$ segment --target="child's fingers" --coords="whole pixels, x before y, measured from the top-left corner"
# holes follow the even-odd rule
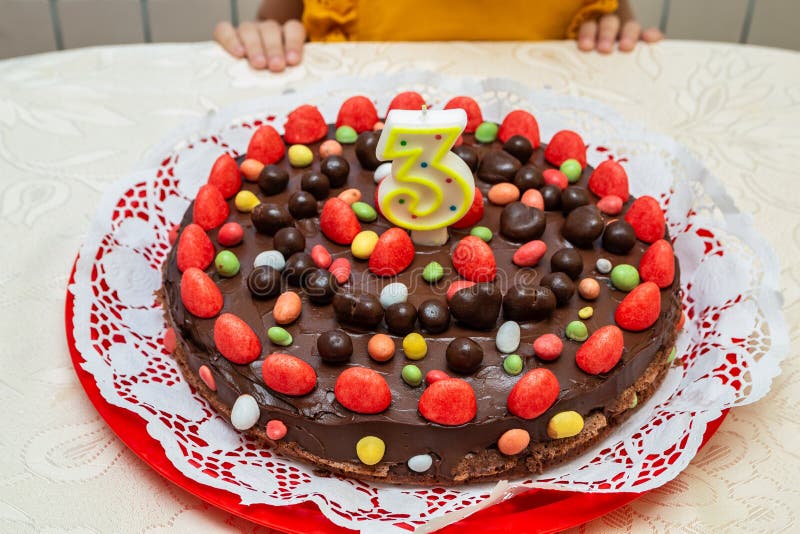
[[[614,14],[612,15],[605,15],[600,18],[597,41],[597,50],[602,53],[609,53],[613,51],[614,42],[615,42],[619,31],[620,23],[619,17]]]
[[[274,72],[279,72],[283,71],[286,65],[282,41],[283,37],[280,25],[275,20],[267,20],[259,25],[261,38],[265,49],[268,62],[268,69]]]
[[[578,36],[578,46],[580,50],[586,51],[590,51],[594,49],[597,29],[597,23],[593,19],[585,22],[580,26]]]
[[[267,66],[267,62],[260,33],[257,24],[252,22],[245,22],[240,25],[238,29],[238,35],[245,48],[248,59],[252,67],[258,69],[262,69]]]
[[[622,27],[619,38],[619,50],[626,52],[633,50],[638,40],[641,33],[641,26],[636,20],[628,20]]]
[[[302,49],[306,36],[305,30],[301,22],[297,20],[289,20],[283,25],[285,47],[286,51],[286,60],[289,65],[297,65],[301,59]]]
[[[232,26],[230,22],[224,21],[218,23],[215,28],[213,33],[213,37],[217,42],[221,44],[226,51],[235,57],[240,58],[244,56],[245,50],[237,35],[236,29]]]
[[[661,40],[664,38],[664,34],[657,28],[653,27],[654,28],[649,28],[643,31],[641,35],[642,39],[643,40],[648,43],[656,42]]]

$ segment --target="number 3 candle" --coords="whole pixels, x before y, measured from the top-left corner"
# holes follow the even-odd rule
[[[473,175],[466,163],[450,150],[466,126],[467,116],[464,110],[459,109],[431,111],[424,108],[420,111],[408,110],[391,110],[387,116],[376,150],[377,157],[381,160],[392,160],[392,172],[380,182],[378,194],[378,203],[384,216],[395,225],[411,230],[412,241],[421,245],[442,245],[448,240],[447,227],[462,218],[472,204],[475,191]]]

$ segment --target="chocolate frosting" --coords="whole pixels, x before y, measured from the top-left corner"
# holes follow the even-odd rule
[[[505,398],[520,377],[505,373],[494,339],[498,327],[506,318],[501,310],[494,328],[486,331],[473,330],[452,318],[449,329],[437,334],[421,330],[429,346],[426,358],[414,362],[424,374],[436,368],[456,377],[446,363],[446,349],[453,339],[466,336],[482,347],[484,355],[479,368],[471,374],[458,376],[471,384],[477,397],[477,416],[462,426],[448,427],[426,421],[418,414],[417,405],[425,386],[411,387],[401,379],[401,370],[408,362],[399,348],[403,339],[388,332],[383,321],[374,329],[338,322],[332,304],[314,305],[302,289],[290,288],[302,294],[303,310],[299,320],[285,327],[293,337],[292,346],[277,347],[268,340],[267,329],[275,325],[271,312],[276,298],[253,299],[247,283],[257,253],[273,248],[273,237],[256,231],[249,215],[237,211],[231,198],[231,220],[240,223],[246,231],[242,243],[229,249],[240,258],[241,273],[227,279],[216,274],[212,265],[207,271],[224,295],[223,311],[238,315],[254,329],[264,347],[262,357],[248,365],[236,365],[220,355],[213,342],[214,319],[199,319],[186,311],[180,299],[180,279],[174,246],[164,267],[163,292],[169,320],[175,327],[178,341],[194,373],[204,364],[214,373],[219,399],[231,407],[240,394],[252,394],[261,408],[260,427],[272,419],[281,419],[289,429],[285,438],[317,456],[339,461],[356,461],[355,443],[365,435],[379,436],[387,445],[382,464],[388,462],[392,473],[413,477],[405,462],[414,455],[431,454],[435,460],[432,470],[441,480],[452,478],[451,471],[464,456],[496,446],[497,439],[506,429],[523,428],[530,432],[532,441],[547,441],[546,424],[554,414],[571,409],[585,416],[602,409],[634,383],[672,336],[679,311],[679,275],[671,287],[662,291],[661,315],[654,325],[642,332],[624,332],[625,349],[621,361],[609,373],[599,376],[588,375],[577,367],[574,355],[581,344],[565,339],[565,326],[577,318],[578,310],[590,304],[595,313],[585,322],[590,332],[614,322],[614,310],[626,294],[613,288],[608,275],[597,272],[594,264],[599,257],[636,266],[648,245],[638,240],[625,256],[606,252],[597,238],[591,248],[577,249],[583,261],[583,276],[594,276],[600,283],[600,296],[590,303],[576,294],[544,320],[521,322],[521,343],[517,353],[524,358],[524,372],[544,366],[557,376],[562,391],[554,405],[540,417],[527,421],[509,414]],[[370,272],[366,261],[354,259],[348,248],[329,241],[320,233],[318,217],[293,221],[305,238],[306,253],[316,244],[323,244],[335,258],[346,257],[352,264],[351,280],[340,289],[375,297],[386,284],[399,280],[409,288],[408,302],[417,307],[429,299],[445,300],[445,292],[450,282],[458,279],[450,260],[453,246],[470,231],[450,229],[450,241],[442,247],[417,246],[412,266],[396,277],[377,277]],[[561,233],[565,220],[562,211],[545,211],[546,225],[541,239],[547,243],[547,252],[535,268],[519,268],[510,261],[519,244],[506,239],[499,230],[502,208],[485,201],[485,215],[479,224],[489,227],[495,236],[490,243],[499,271],[494,283],[504,295],[513,285],[535,287],[550,270],[552,254],[565,247],[574,247]],[[382,413],[368,416],[351,412],[336,401],[333,392],[337,376],[349,366],[366,366],[384,376],[392,392],[391,406]],[[261,363],[272,352],[288,353],[303,359],[314,368],[319,378],[315,389],[307,395],[293,398],[268,389],[262,381]],[[321,332],[344,329],[352,339],[353,355],[343,363],[322,361],[316,343]],[[348,182],[331,190],[331,197],[352,186],[361,190],[365,201],[372,203],[375,185],[372,171],[363,170],[352,145],[344,145],[343,157],[350,163]],[[317,158],[310,169],[292,169],[286,159],[277,164],[291,174],[287,187],[275,195],[265,196],[256,183],[245,182],[243,188],[256,194],[263,201],[283,208],[300,188],[303,174],[320,170]],[[565,340],[563,353],[556,361],[544,362],[533,356],[532,341],[544,333],[554,333]],[[375,331],[392,335],[399,350],[388,362],[376,362],[367,355],[367,342]],[[433,260],[445,267],[444,279],[432,285],[422,281],[422,269]],[[472,135],[464,134],[464,144],[473,146],[481,159],[487,152],[501,150],[501,143],[477,144]],[[540,171],[553,167],[544,161],[543,147],[535,150],[528,164]],[[392,225],[381,216],[374,222],[361,227],[381,233]],[[576,185],[586,187],[591,170],[587,167]],[[476,184],[485,197],[490,185],[476,178]],[[191,205],[182,220],[182,227],[191,222]],[[622,218],[634,198],[630,198],[623,208]],[[217,229],[208,233],[216,245]],[[320,145],[309,145],[316,155]],[[283,290],[290,289],[284,277]],[[590,193],[592,204],[599,199]]]

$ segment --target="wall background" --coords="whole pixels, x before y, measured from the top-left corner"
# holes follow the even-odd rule
[[[85,46],[123,43],[209,40],[213,26],[220,19],[246,20],[254,17],[259,0],[0,0],[0,58]],[[797,29],[797,22],[800,18],[800,0],[631,0],[642,24],[661,26],[670,38],[738,42],[800,50],[800,33]]]

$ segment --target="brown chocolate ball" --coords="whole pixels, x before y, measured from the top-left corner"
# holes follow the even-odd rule
[[[555,252],[551,257],[550,263],[552,272],[563,272],[569,276],[573,280],[577,279],[580,275],[583,269],[583,259],[581,253],[574,248],[564,247]]]
[[[333,304],[334,312],[339,322],[345,324],[364,330],[372,330],[383,320],[384,312],[379,300],[376,296],[369,294],[357,294],[347,291],[341,291],[336,293],[333,299]]]
[[[422,328],[433,334],[444,332],[450,326],[450,312],[446,303],[437,299],[428,299],[420,304],[418,311],[418,318]]]
[[[289,179],[289,175],[286,170],[276,165],[266,165],[261,171],[258,178],[258,185],[259,187],[265,195],[274,195],[283,191],[287,186]]]
[[[284,258],[288,258],[298,252],[302,252],[305,248],[305,238],[301,232],[294,227],[286,227],[277,231],[273,238],[273,247],[282,254]]]
[[[564,272],[555,272],[544,276],[541,280],[541,285],[550,289],[555,296],[556,300],[558,306],[562,306],[568,303],[575,291],[575,284]]]
[[[316,198],[310,193],[306,191],[297,191],[290,196],[288,203],[288,209],[291,215],[296,219],[301,219],[315,217],[318,213],[318,206]]]
[[[569,186],[561,192],[561,208],[565,214],[581,206],[588,205],[590,202],[588,191],[584,187],[576,186]]]
[[[248,276],[247,281],[248,288],[254,297],[260,299],[267,299],[275,296],[279,294],[281,289],[281,273],[277,270],[270,266],[260,266],[253,269]]]
[[[542,185],[540,189],[543,199],[544,207],[546,211],[553,211],[561,209],[561,190],[556,186],[552,184]]]
[[[595,240],[603,233],[604,223],[601,213],[594,205],[585,205],[572,210],[566,218],[562,231],[563,236],[567,239],[574,245],[581,248],[590,248]]]
[[[513,285],[504,296],[503,301],[503,312],[505,320],[524,321],[537,321],[542,320],[550,316],[555,309],[557,303],[555,295],[550,288],[541,286],[535,286]]]
[[[301,178],[301,189],[308,192],[313,195],[315,199],[320,200],[327,199],[331,188],[330,182],[328,177],[321,173],[311,171],[307,171]]]
[[[503,144],[503,150],[507,152],[513,156],[523,164],[527,163],[533,153],[533,147],[530,141],[526,137],[519,135],[513,135]]]
[[[385,312],[385,321],[389,332],[395,335],[404,336],[410,333],[414,330],[418,315],[417,310],[413,305],[407,302],[399,302],[388,307]]]
[[[624,220],[616,220],[607,225],[603,233],[602,244],[604,249],[611,253],[623,255],[628,253],[632,249],[636,242],[636,237],[635,232],[631,224]]]
[[[463,144],[459,146],[453,147],[452,151],[468,164],[468,166],[473,173],[478,169],[479,163],[479,156],[477,151],[474,147]]]
[[[338,284],[334,276],[326,269],[317,268],[309,271],[303,280],[303,286],[309,299],[313,304],[320,305],[327,305],[332,301],[338,288]]]
[[[511,182],[514,178],[521,165],[517,159],[506,152],[501,150],[490,150],[483,156],[478,169],[478,178],[487,183],[493,184],[504,182]]]
[[[303,285],[304,278],[313,270],[317,268],[309,254],[302,252],[297,252],[288,258],[282,273],[289,284],[299,287]]]
[[[448,367],[457,373],[468,374],[475,372],[481,365],[483,358],[483,349],[476,342],[469,338],[463,337],[459,337],[450,342],[446,350],[446,359]]]
[[[468,326],[480,330],[490,330],[496,325],[502,303],[502,295],[500,291],[493,283],[479,283],[472,286],[456,291],[449,301],[450,311],[454,318]]]
[[[541,172],[537,168],[532,165],[523,165],[517,172],[514,178],[513,182],[523,194],[527,189],[540,189],[544,184],[544,180]]]
[[[255,206],[251,214],[251,221],[258,232],[272,236],[282,228],[290,226],[294,223],[291,215],[283,205],[267,203],[262,203]]]
[[[374,170],[383,162],[377,158],[376,149],[380,136],[380,132],[372,131],[366,131],[359,134],[355,144],[355,149],[356,155],[362,167],[367,170]]]
[[[330,187],[337,188],[342,187],[346,182],[349,174],[350,168],[349,162],[343,157],[336,155],[331,155],[322,160],[320,167],[320,172],[329,178]]]
[[[546,224],[546,218],[544,214],[540,209],[526,205],[521,202],[512,202],[504,207],[500,219],[500,231],[503,236],[510,240],[522,243],[537,239],[543,234]]]
[[[352,339],[347,333],[339,329],[326,331],[320,334],[317,340],[317,349],[322,360],[328,363],[340,363],[350,360],[353,350]]]

